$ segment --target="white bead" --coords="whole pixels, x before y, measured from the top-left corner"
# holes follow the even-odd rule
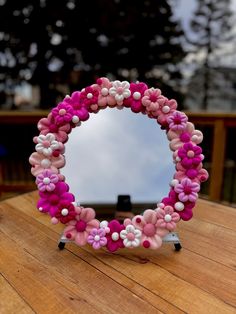
[[[87,96],[88,99],[90,99],[94,96],[93,95],[92,93],[88,93]]]
[[[67,208],[63,208],[61,211],[62,216],[67,216],[69,212]]]
[[[100,228],[106,228],[108,225],[108,221],[104,221],[106,220],[100,222]]]
[[[170,182],[170,186],[174,187],[180,182],[176,179],[174,179]]]
[[[183,211],[184,209],[184,204],[181,202],[176,202],[174,206],[174,208],[178,211]]]
[[[165,222],[169,222],[173,219],[172,218],[170,214],[166,214],[164,218]]]
[[[42,209],[44,208],[40,207],[38,209],[40,212],[44,210]]]
[[[163,114],[164,113],[168,113],[170,111],[170,107],[168,106],[164,106],[162,109]]]
[[[77,123],[79,122],[79,117],[75,115],[72,117],[72,122],[76,124]]]
[[[50,178],[46,177],[43,179],[43,183],[46,185],[50,183]]]
[[[100,240],[100,236],[99,235],[95,235],[94,239],[95,241],[99,241]]]
[[[119,234],[116,232],[112,233],[112,237],[111,235],[113,241],[117,241],[119,238]]]
[[[165,206],[165,204],[161,202],[157,204],[157,207],[164,208]]]
[[[139,100],[141,97],[141,93],[139,92],[134,92],[133,97],[135,100]]]
[[[193,135],[191,138],[192,141],[195,142],[198,140],[198,136],[197,135]]]
[[[48,159],[43,159],[41,162],[41,166],[44,168],[49,168],[51,165],[51,161]]]
[[[182,161],[181,160],[181,159],[178,155],[176,158],[177,163],[178,162]]]
[[[109,92],[110,91],[106,88],[102,88],[101,91],[102,96],[107,96]]]

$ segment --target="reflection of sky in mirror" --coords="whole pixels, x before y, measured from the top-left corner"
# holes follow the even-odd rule
[[[79,202],[115,202],[118,194],[130,194],[134,202],[157,202],[169,192],[169,184],[174,172],[174,166],[172,162],[172,154],[168,146],[168,141],[166,138],[165,131],[161,131],[159,126],[156,121],[140,114],[135,114],[127,109],[121,111],[116,109],[107,109],[96,115],[91,115],[90,119],[80,127],[74,129],[66,146],[66,160],[67,164],[61,172],[65,175],[71,191]]]

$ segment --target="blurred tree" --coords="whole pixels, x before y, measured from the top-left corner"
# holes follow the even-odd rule
[[[52,84],[68,83],[72,90],[77,89],[92,83],[97,76],[108,76],[112,78],[145,81],[151,85],[160,87],[166,95],[180,99],[179,87],[181,79],[180,65],[185,56],[185,52],[182,47],[183,35],[180,25],[173,17],[172,8],[166,0],[135,0],[96,0],[92,1],[60,0],[56,1],[38,0],[0,0],[1,10],[1,25],[0,29],[2,40],[0,46],[2,52],[0,60],[2,67],[0,79],[5,82],[11,80],[26,80],[41,87],[41,107],[45,108],[55,105],[56,95]]]
[[[191,28],[194,33],[194,38],[188,38],[188,42],[195,47],[195,52],[198,53],[203,51],[204,56],[203,71],[203,88],[202,109],[207,109],[209,100],[210,83],[211,79],[210,75],[211,71],[211,67],[213,63],[214,58],[213,53],[218,49],[226,42],[232,39],[232,33],[230,33],[232,26],[232,12],[230,8],[231,0],[198,0],[198,5],[193,18],[191,22]]]

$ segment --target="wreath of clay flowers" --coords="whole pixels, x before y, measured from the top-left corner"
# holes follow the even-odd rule
[[[39,136],[34,138],[36,152],[32,153],[29,159],[32,166],[31,171],[36,178],[36,182],[39,192],[39,199],[37,206],[40,212],[50,214],[52,224],[62,223],[66,226],[63,232],[64,237],[80,246],[90,244],[95,250],[105,246],[111,253],[121,248],[135,248],[141,246],[145,248],[158,249],[162,244],[162,239],[176,228],[177,222],[181,219],[186,221],[192,218],[192,212],[198,197],[201,183],[207,180],[208,174],[201,164],[204,158],[200,144],[203,139],[202,133],[195,129],[194,125],[188,121],[186,114],[177,110],[177,104],[175,100],[169,99],[162,95],[160,89],[150,88],[143,82],[131,83],[124,81],[110,81],[106,78],[99,78],[96,83],[72,94],[71,96],[66,96],[49,114],[47,118],[43,118],[38,122]],[[146,209],[142,215],[137,215],[130,219],[125,219],[122,224],[118,220],[106,221],[100,221],[95,218],[96,214],[93,208],[85,208],[78,205],[73,194],[69,192],[69,187],[59,169],[65,165],[65,144],[72,129],[81,125],[81,123],[89,119],[90,113],[96,113],[107,107],[121,109],[125,107],[129,108],[135,113],[142,113],[155,120],[166,132],[170,148],[173,152],[173,161],[175,165],[176,171],[170,184],[169,194],[158,204],[156,209]]]

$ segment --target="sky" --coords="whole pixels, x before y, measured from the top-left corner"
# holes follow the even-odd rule
[[[107,109],[99,112],[97,115],[92,114],[90,119],[79,127],[74,129],[66,146],[66,165],[62,172],[66,177],[66,181],[69,183],[71,192],[75,195],[77,201],[89,203],[103,202],[107,203],[111,202],[115,204],[118,194],[130,194],[133,202],[157,202],[169,192],[169,183],[173,176],[174,172],[174,166],[172,162],[172,153],[169,149],[168,142],[164,131],[161,131],[159,127],[155,121],[140,114],[134,114],[128,109],[119,110],[115,109]],[[179,4],[175,12],[176,17],[181,20],[182,25],[185,31],[189,32],[189,22],[196,6],[196,1],[192,0],[179,0]],[[236,0],[232,0],[232,10],[236,11]]]

